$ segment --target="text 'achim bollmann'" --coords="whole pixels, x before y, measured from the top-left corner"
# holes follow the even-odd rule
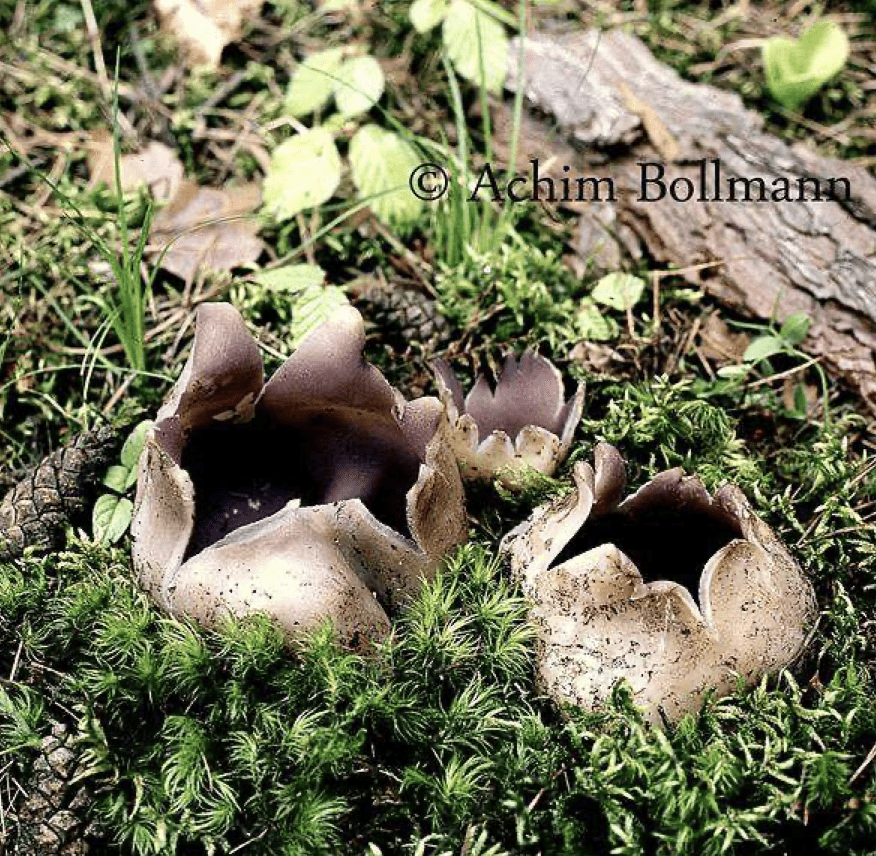
[[[830,177],[778,175],[725,175],[720,158],[691,161],[686,166],[695,168],[695,174],[668,176],[666,165],[651,161],[638,162],[638,183],[628,190],[637,194],[636,201],[647,203],[669,199],[676,202],[755,202],[848,201],[851,196],[850,181],[845,177]],[[478,201],[482,196],[501,203],[507,199],[513,202],[535,201],[556,202],[617,201],[617,189],[611,176],[573,175],[568,165],[553,169],[551,174],[540,174],[538,159],[530,159],[530,172],[509,177],[503,169],[494,170],[489,162],[475,175],[469,201]]]

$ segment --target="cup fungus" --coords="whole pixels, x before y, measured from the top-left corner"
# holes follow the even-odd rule
[[[552,697],[593,710],[606,700],[617,680],[625,677],[649,721],[673,720],[698,709],[707,692],[732,693],[739,679],[750,686],[764,674],[792,663],[802,651],[817,610],[813,587],[771,529],[755,515],[741,490],[726,484],[712,498],[698,477],[686,477],[680,468],[661,473],[621,503],[626,471],[620,455],[611,445],[599,444],[595,451],[595,469],[582,462],[573,467],[575,490],[559,501],[541,507],[505,537],[502,548],[532,601],[539,630],[539,679]]]
[[[493,392],[482,374],[465,398],[460,382],[442,359],[433,364],[440,397],[446,407],[452,429],[451,440],[464,477],[470,479],[488,479],[497,475],[508,488],[515,488],[520,474],[530,467],[546,475],[553,474],[568,452],[573,434],[582,413],[584,389],[580,387],[569,401],[565,403],[562,377],[556,367],[547,359],[531,351],[526,351],[518,363],[513,355],[508,355]]]
[[[148,435],[139,474],[133,531],[133,564],[143,586],[165,609],[212,626],[224,615],[266,611],[294,639],[329,618],[343,643],[360,649],[387,633],[391,611],[417,591],[422,578],[433,575],[443,555],[466,537],[464,497],[456,463],[447,441],[448,426],[441,402],[433,397],[407,402],[363,356],[364,334],[361,316],[351,307],[344,307],[311,333],[265,385],[259,350],[237,310],[219,302],[199,307],[192,354]]]

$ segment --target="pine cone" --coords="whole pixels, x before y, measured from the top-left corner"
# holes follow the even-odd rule
[[[70,443],[44,458],[35,469],[11,489],[0,503],[0,561],[19,557],[27,547],[34,546],[42,550],[49,550],[61,544],[65,527],[76,520],[88,506],[101,475],[116,453],[119,437],[115,429],[107,426],[79,435]]]
[[[22,801],[13,811],[9,832],[11,849],[5,850],[0,839],[0,853],[6,852],[11,856],[84,856],[92,851],[87,830],[86,808],[90,800],[84,783],[72,781],[82,772],[79,754],[65,725],[58,723],[53,726],[52,733],[43,739],[40,746],[40,754],[34,763],[29,778],[24,783]]]
[[[363,278],[350,285],[349,292],[353,303],[362,313],[365,318],[379,329],[382,336],[388,339],[400,339],[407,347],[415,343],[424,348],[436,346],[449,340],[449,324],[438,308],[436,301],[416,290],[384,286],[369,278]]]

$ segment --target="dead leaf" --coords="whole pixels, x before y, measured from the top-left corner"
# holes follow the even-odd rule
[[[222,189],[202,187],[189,180],[183,182],[178,195],[154,218],[149,239],[158,254],[169,244],[167,251],[160,259],[161,267],[187,281],[191,280],[200,268],[217,271],[232,269],[255,261],[262,252],[263,244],[257,236],[260,226],[259,218],[249,216],[261,205],[261,193],[258,185],[250,184]]]
[[[120,178],[122,191],[127,192],[135,189],[142,184],[146,184],[156,201],[164,201],[174,198],[183,180],[183,167],[174,150],[162,143],[152,141],[139,152],[120,156]],[[114,149],[113,136],[105,129],[101,129],[94,137],[88,148],[87,163],[93,186],[104,181],[110,188],[115,188]]]
[[[703,323],[699,332],[702,356],[722,364],[736,364],[741,362],[751,339],[747,333],[732,333],[729,327],[717,312],[712,312]]]
[[[610,373],[614,367],[625,360],[620,353],[610,346],[592,341],[584,340],[575,345],[569,355],[570,360],[581,362],[589,369],[597,373]]]
[[[219,66],[222,50],[228,44],[240,38],[244,21],[250,19],[259,13],[264,0],[155,0],[155,7],[161,21],[162,28],[177,41],[190,65],[206,65],[214,69]]]

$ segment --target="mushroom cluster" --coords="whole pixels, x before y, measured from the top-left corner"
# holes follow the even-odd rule
[[[698,709],[707,693],[731,693],[740,680],[750,686],[764,674],[792,663],[802,651],[817,610],[812,586],[770,528],[755,515],[741,490],[727,484],[712,497],[698,478],[685,476],[680,468],[661,473],[622,502],[626,470],[617,449],[602,443],[595,449],[595,469],[582,462],[574,467],[575,491],[553,504],[542,506],[503,539],[502,547],[534,606],[533,615],[539,626],[538,672],[542,685],[555,699],[592,709],[604,703],[619,678],[629,681],[635,700],[652,722],[671,721]]]
[[[266,384],[258,348],[236,309],[218,302],[199,307],[193,349],[182,374],[148,434],[140,469],[132,530],[134,567],[142,584],[165,609],[212,626],[225,615],[267,612],[294,638],[329,619],[343,644],[362,649],[388,633],[390,614],[432,576],[445,553],[466,538],[464,498],[455,458],[448,448],[446,416],[439,399],[426,397],[408,403],[362,355],[364,332],[361,316],[347,306],[310,334]]]
[[[356,309],[344,307],[311,333],[266,384],[258,348],[237,311],[228,304],[205,304],[198,309],[194,347],[182,374],[148,434],[140,467],[133,531],[135,569],[142,584],[165,609],[212,626],[224,616],[266,612],[294,639],[329,620],[344,644],[364,651],[390,631],[390,616],[433,575],[445,554],[467,537],[461,477],[496,477],[512,488],[529,467],[551,475],[567,454],[583,405],[582,388],[565,402],[562,379],[554,364],[532,352],[507,358],[494,392],[482,376],[465,398],[460,383],[442,361],[435,365],[440,396],[406,401],[363,356],[364,324]],[[595,449],[595,465],[575,464],[572,494],[539,508],[504,538],[501,548],[531,601],[539,629],[538,672],[542,685],[555,699],[592,709],[605,702],[617,680],[626,679],[651,722],[672,720],[697,709],[708,692],[727,693],[795,660],[803,649],[817,610],[812,586],[778,538],[754,513],[740,489],[728,484],[711,496],[700,480],[675,469],[661,473],[625,500],[626,468],[617,449],[602,443]]]
[[[507,357],[493,391],[484,375],[479,376],[470,392],[465,397],[460,382],[443,360],[435,360],[434,367],[440,397],[446,408],[452,429],[451,441],[465,479],[488,479],[496,477],[511,490],[518,485],[520,476],[529,468],[551,476],[566,457],[582,411],[584,390],[581,385],[569,401],[565,403],[562,375],[549,360],[531,351],[526,351],[518,362],[512,354]]]

